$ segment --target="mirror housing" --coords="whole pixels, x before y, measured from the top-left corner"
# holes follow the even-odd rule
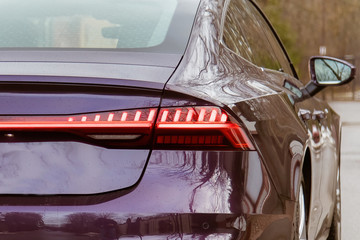
[[[345,61],[335,58],[323,56],[315,56],[310,58],[309,64],[310,78],[311,78],[309,82],[302,90],[304,96],[313,96],[323,89],[328,86],[339,86],[348,83],[354,79],[356,71],[356,68],[351,64]]]

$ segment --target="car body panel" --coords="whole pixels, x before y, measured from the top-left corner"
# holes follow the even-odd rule
[[[116,50],[95,50],[88,49],[84,50],[74,49],[40,49],[36,50],[32,49],[24,49],[20,50],[15,48],[16,49],[0,49],[0,62],[33,62],[76,63],[121,64],[128,65],[149,66],[176,67],[182,56],[182,54],[161,53],[127,52]]]
[[[123,86],[109,86],[97,84],[80,84],[82,79],[74,78],[61,77],[61,80],[72,82],[67,84],[58,84],[58,77],[24,76],[14,76],[0,83],[1,88],[0,93],[0,108],[2,115],[22,115],[71,114],[111,111],[123,109],[150,108],[159,107],[162,91],[158,89],[140,89],[133,86],[140,82],[132,81],[123,81],[119,78],[118,83],[123,83]],[[104,79],[91,79],[99,83]],[[86,82],[88,78],[82,78],[84,82]],[[78,80],[78,84],[73,83]]]
[[[223,12],[226,8],[228,1],[203,1],[199,9],[210,14],[204,15],[199,15],[195,22],[194,32],[183,61],[179,65],[178,70],[166,86],[169,91],[187,92],[204,99],[216,99],[218,105],[224,105],[233,111],[243,122],[251,133],[272,179],[280,194],[287,199],[295,200],[298,193],[299,178],[307,149],[310,149],[313,172],[312,190],[320,194],[316,197],[312,195],[310,206],[311,209],[325,208],[324,212],[312,214],[309,221],[309,237],[320,238],[327,236],[331,224],[334,195],[334,188],[336,181],[336,170],[339,165],[339,118],[327,104],[318,99],[299,100],[297,94],[301,93],[300,88],[304,86],[291,75],[262,69],[243,59],[227,48],[221,42]],[[310,119],[306,121],[301,119],[299,111],[304,109],[310,111]],[[315,119],[314,111],[321,111],[327,114],[326,119]],[[314,142],[316,128],[321,134],[318,144]],[[295,86],[291,91],[285,87],[285,81],[289,81]],[[329,189],[320,189],[319,181],[328,183]],[[320,156],[315,152],[322,152]],[[223,10],[218,6],[224,6]]]
[[[110,64],[76,63],[59,63],[37,62],[38,63],[29,62],[21,63],[17,62],[9,63],[11,62],[0,63],[0,68],[2,68],[2,75],[8,75],[49,76],[63,76],[65,71],[67,77],[81,77],[94,78],[104,78],[104,84],[107,84],[106,79],[121,78],[125,80],[146,81],[158,83],[164,83],[164,79],[167,80],[168,76],[173,72],[174,68],[166,68],[147,66],[125,65]],[[145,72],[147,78],[143,77]],[[40,68],[44,71],[39,71]],[[104,74],[105,71],[108,74]],[[18,70],[21,69],[21,72]]]
[[[289,171],[291,164],[283,159],[291,159],[289,150],[292,141],[299,141],[301,151],[300,155],[295,157],[297,161],[301,161],[308,136],[305,128],[298,118],[293,106],[284,90],[273,80],[273,76],[268,74],[256,66],[248,62],[221,45],[209,45],[202,44],[202,48],[198,46],[198,41],[194,39],[190,42],[195,45],[189,45],[189,48],[194,47],[193,51],[189,50],[175,73],[166,86],[168,90],[190,92],[203,99],[215,99],[233,111],[244,123],[250,130],[261,153],[266,158],[273,158],[263,163],[268,167],[281,195],[294,199],[295,190],[288,180],[290,175],[284,176],[284,172],[278,172],[278,168],[286,164],[283,171]],[[210,27],[211,31],[201,31],[199,39],[209,39],[219,37],[221,28],[212,24],[212,18],[207,17],[198,19],[199,29]],[[203,8],[209,8],[213,5],[217,6],[214,1],[204,2]],[[275,148],[268,143],[274,143],[277,134],[280,140]],[[192,64],[194,60],[202,59],[205,64]],[[212,11],[214,18],[218,18],[217,14],[221,15],[221,11]],[[300,163],[291,165],[301,167]],[[280,121],[282,126],[278,125]]]
[[[131,151],[122,149],[101,151],[113,152],[127,167],[133,155],[139,153],[143,156],[136,159],[135,174],[131,174],[131,181],[121,184],[121,178],[128,175],[105,178],[110,181],[98,188],[95,182],[102,178],[91,179],[89,171],[83,183],[63,191],[59,188],[62,182],[54,189],[30,190],[31,195],[24,195],[26,188],[18,193],[13,189],[0,197],[0,236],[22,239],[25,233],[27,238],[48,239],[167,239],[292,239],[294,235],[296,201],[304,162],[311,160],[312,191],[317,193],[311,195],[308,237],[321,239],[327,236],[332,218],[336,170],[339,163],[339,117],[327,104],[316,98],[302,100],[300,89],[304,86],[295,78],[296,74],[265,69],[257,66],[230,50],[222,40],[225,14],[229,0],[202,0],[200,4],[185,54],[148,54],[104,51],[40,50],[2,50],[0,55],[0,100],[0,111],[6,115],[43,114],[69,114],[154,107],[158,108],[188,106],[218,106],[225,110],[238,123],[255,146],[255,151],[222,151],[211,149],[205,151],[167,150],[155,150],[151,145],[144,149]],[[40,154],[22,144],[22,155]],[[112,165],[111,160],[99,169],[104,176]],[[95,146],[89,146],[93,152],[86,150],[97,164]],[[68,169],[79,164],[86,164],[86,158],[77,163],[67,164]],[[2,156],[17,154],[8,149],[3,151]],[[326,118],[316,118],[319,111],[325,112]],[[308,111],[309,119],[302,116],[303,111]],[[69,163],[76,159],[66,156]],[[323,184],[328,184],[328,188],[319,188]],[[121,173],[127,170],[119,166]],[[81,189],[86,184],[94,185]],[[28,224],[31,220],[39,224]],[[86,156],[81,151],[77,155]]]
[[[33,142],[29,143],[0,143],[0,153],[2,157],[0,161],[1,167],[0,174],[2,181],[0,188],[0,194],[35,194],[39,195],[76,194],[93,194],[107,192],[127,188],[136,184],[142,174],[149,154],[149,150],[130,150],[108,149],[89,145],[89,144],[70,142]]]
[[[50,214],[41,219],[41,214],[36,212],[18,214],[20,213],[3,213],[5,220],[0,225],[2,229],[8,229],[1,234],[4,239],[12,239],[17,240],[26,237],[33,237],[39,239],[72,239],[76,240],[87,239],[175,239],[179,238],[184,239],[232,239],[236,238],[245,239],[288,239],[290,234],[291,224],[287,216],[271,215],[267,215],[262,218],[260,216],[250,215],[239,216],[234,214],[228,214],[224,215],[218,214],[161,214],[157,215],[147,214],[140,214],[134,218],[128,218],[129,214],[118,215],[105,213],[100,215],[92,213],[85,213],[69,214],[60,219],[64,222],[60,227],[53,223],[53,219],[59,219]],[[243,226],[245,217],[247,220],[247,229]],[[216,228],[217,232],[210,231],[209,228]],[[271,229],[279,229],[275,232]]]
[[[11,236],[17,239],[26,233],[28,237],[65,237],[69,239],[76,239],[81,236],[85,239],[102,239],[103,235],[112,234],[114,239],[128,235],[139,236],[143,238],[150,237],[161,239],[171,237],[192,235],[195,239],[203,237],[220,236],[230,239],[244,235],[248,238],[260,237],[267,228],[271,229],[282,224],[291,225],[291,215],[284,211],[283,203],[275,190],[257,153],[253,152],[229,152],[163,151],[159,150],[152,153],[145,173],[138,185],[125,195],[114,197],[122,192],[107,193],[94,196],[69,196],[69,201],[67,205],[59,206],[62,196],[48,196],[45,204],[36,204],[36,197],[40,203],[43,196],[34,197],[33,203],[28,207],[23,204],[27,197],[16,196],[7,198],[12,202],[11,206],[0,206],[0,210],[2,218],[1,225],[2,236]],[[23,222],[33,214],[37,215],[41,225],[30,226]],[[291,235],[290,228],[282,228],[282,230],[272,233],[285,239]],[[99,226],[98,221],[106,222],[113,227]],[[91,198],[99,199],[99,203],[93,203]],[[243,174],[239,174],[236,170],[240,170]],[[256,226],[256,230],[250,230]]]
[[[30,139],[18,140],[20,134],[16,131],[7,131],[1,130],[0,152],[1,178],[0,194],[10,195],[14,194],[43,195],[96,194],[129,188],[137,183],[142,175],[150,153],[150,148],[140,149],[113,149],[102,146],[96,146],[87,142],[77,142],[71,137],[56,138],[58,133],[53,132],[51,138],[49,136],[44,140],[37,131],[30,135]],[[45,116],[50,115],[62,117],[71,116],[75,114],[83,114],[128,109],[155,108],[159,107],[162,91],[154,89],[137,89],[132,86],[123,87],[88,85],[63,85],[44,83],[44,77],[41,82],[31,84],[18,81],[17,84],[1,82],[0,99],[0,111],[3,116],[19,116],[23,118],[30,116]],[[54,77],[47,77],[47,81],[54,81]],[[28,76],[15,76],[27,80]],[[12,137],[6,140],[10,133]]]
[[[149,53],[106,51],[65,50],[26,50],[0,50],[0,76],[1,82],[40,82],[93,84],[110,85],[127,86],[162,89],[176,67],[182,56],[181,54]]]

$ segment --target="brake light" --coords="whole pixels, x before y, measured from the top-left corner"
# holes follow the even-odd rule
[[[171,108],[161,109],[155,129],[155,144],[156,148],[207,148],[211,147],[239,149],[246,150],[254,150],[254,146],[241,127],[235,122],[230,120],[230,119],[226,112],[217,107],[184,107],[180,108]]]
[[[148,146],[149,144],[157,110],[155,109],[140,109],[134,110],[108,112],[88,114],[82,114],[67,116],[0,116],[0,133],[1,131],[0,139],[8,142],[11,133],[11,141],[40,141],[43,139],[47,141],[56,140],[71,140],[89,142],[98,145],[109,147],[125,147],[136,148]]]
[[[72,115],[70,116],[0,116],[0,141],[36,141],[67,140],[82,141],[97,145],[108,147],[125,148],[141,148],[153,146],[157,149],[200,149],[209,148],[250,150],[254,150],[254,146],[243,130],[236,121],[229,117],[227,113],[218,107],[196,107],[162,108],[158,114],[158,109],[141,109]],[[152,136],[154,134],[154,144],[151,143]]]

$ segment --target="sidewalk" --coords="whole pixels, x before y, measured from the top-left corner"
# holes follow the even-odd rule
[[[343,126],[352,125],[360,125],[360,102],[344,101],[336,101],[332,102],[329,102],[329,104],[341,117],[341,121]]]

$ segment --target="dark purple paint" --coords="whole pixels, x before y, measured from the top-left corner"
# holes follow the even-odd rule
[[[223,0],[215,1],[203,0],[200,5],[188,47],[178,67],[179,55],[151,55],[104,52],[48,51],[2,51],[0,55],[0,112],[4,114],[70,114],[133,108],[180,106],[191,105],[214,105],[222,107],[239,122],[256,146],[257,151],[174,151],[148,149],[149,158],[144,158],[136,180],[126,185],[121,183],[121,177],[114,177],[114,183],[96,191],[85,191],[78,186],[80,195],[75,192],[77,183],[39,174],[35,179],[49,182],[64,181],[74,189],[60,191],[60,187],[46,196],[47,189],[36,192],[32,186],[26,186],[20,191],[2,192],[0,199],[0,239],[67,239],[147,239],[220,239],[292,239],[295,229],[295,209],[301,172],[312,179],[311,186],[315,190],[310,200],[312,205],[322,210],[312,213],[309,224],[309,237],[326,235],[331,222],[334,205],[334,193],[325,188],[319,189],[320,182],[334,186],[339,154],[339,118],[326,103],[317,99],[295,101],[296,93],[284,87],[285,80],[291,83],[294,89],[303,87],[301,83],[292,76],[259,68],[236,55],[223,45],[220,38],[222,29],[221,22],[225,5]],[[307,110],[312,114],[317,111],[326,112],[326,118],[302,120],[298,114],[302,110]],[[27,151],[37,155],[40,151],[19,143],[17,151]],[[76,167],[79,162],[86,163],[86,159],[71,158],[75,175],[82,170]],[[3,159],[15,152],[4,149],[1,155]],[[312,131],[314,125],[319,131],[319,139],[315,138]],[[4,171],[0,179],[6,180],[8,174],[17,171]],[[102,180],[101,176],[92,181],[86,181],[83,186]],[[67,155],[70,151],[64,148],[61,154]],[[132,162],[134,156],[127,157],[128,161]],[[119,159],[124,156],[119,149]],[[322,155],[314,154],[320,150]],[[21,181],[22,175],[16,177]]]

